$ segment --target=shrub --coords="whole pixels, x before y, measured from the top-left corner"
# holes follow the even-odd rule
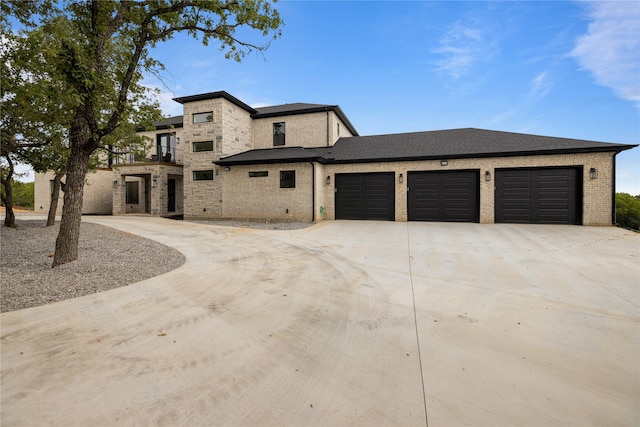
[[[640,195],[632,196],[627,193],[616,193],[616,217],[617,225],[621,227],[636,231],[640,231]]]

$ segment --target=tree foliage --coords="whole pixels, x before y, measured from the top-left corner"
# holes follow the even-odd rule
[[[13,194],[13,203],[15,207],[18,207],[31,210],[34,206],[34,182],[23,182],[14,180],[12,184]],[[4,191],[3,187],[0,191]],[[4,203],[1,204],[4,206]]]
[[[616,193],[616,221],[619,226],[625,228],[636,231],[640,231],[640,195],[633,196],[627,193]]]
[[[141,84],[143,73],[161,71],[164,66],[150,55],[150,49],[184,31],[206,45],[215,41],[226,58],[239,61],[251,51],[265,52],[271,40],[280,36],[281,18],[270,2],[265,0],[213,0],[209,1],[179,0],[116,1],[110,0],[70,0],[58,2],[43,0],[28,2],[14,0],[2,3],[3,16],[10,15],[24,26],[18,35],[24,39],[35,40],[31,44],[50,67],[44,89],[62,106],[67,124],[65,140],[69,148],[67,164],[63,212],[53,266],[76,260],[83,198],[83,187],[90,159],[94,152],[122,140],[119,130],[124,132],[128,123],[146,124],[153,120],[154,107],[146,87]],[[267,37],[269,41],[265,44],[254,43],[238,35],[241,28],[255,29],[261,39]]]

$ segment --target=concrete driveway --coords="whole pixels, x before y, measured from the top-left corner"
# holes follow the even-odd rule
[[[327,221],[308,229],[293,231],[264,231],[236,229],[142,217],[88,217],[83,219],[158,240],[185,253],[188,262],[168,274],[107,292],[2,315],[1,426],[48,425],[329,426],[574,425],[637,425],[640,419],[640,236],[622,229],[567,226],[501,225]]]

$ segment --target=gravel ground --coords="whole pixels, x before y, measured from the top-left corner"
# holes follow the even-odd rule
[[[185,257],[178,251],[156,242],[100,225],[85,222],[81,223],[79,254],[78,260],[55,268],[51,268],[53,254],[59,226],[45,227],[45,220],[16,220],[17,230],[0,225],[0,312],[4,312],[36,306],[120,287],[162,274],[181,266],[185,261]]]

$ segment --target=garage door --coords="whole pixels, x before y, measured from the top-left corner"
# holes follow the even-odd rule
[[[408,211],[408,220],[415,221],[472,222],[479,222],[479,171],[427,171],[423,172],[408,172],[408,191],[407,195]]]
[[[582,187],[581,175],[578,168],[540,168],[536,169],[514,169],[496,170],[495,221],[501,223],[575,224],[581,223]]]
[[[336,174],[336,191],[335,195],[336,213],[336,219],[371,220],[395,220],[395,173],[370,173]]]

